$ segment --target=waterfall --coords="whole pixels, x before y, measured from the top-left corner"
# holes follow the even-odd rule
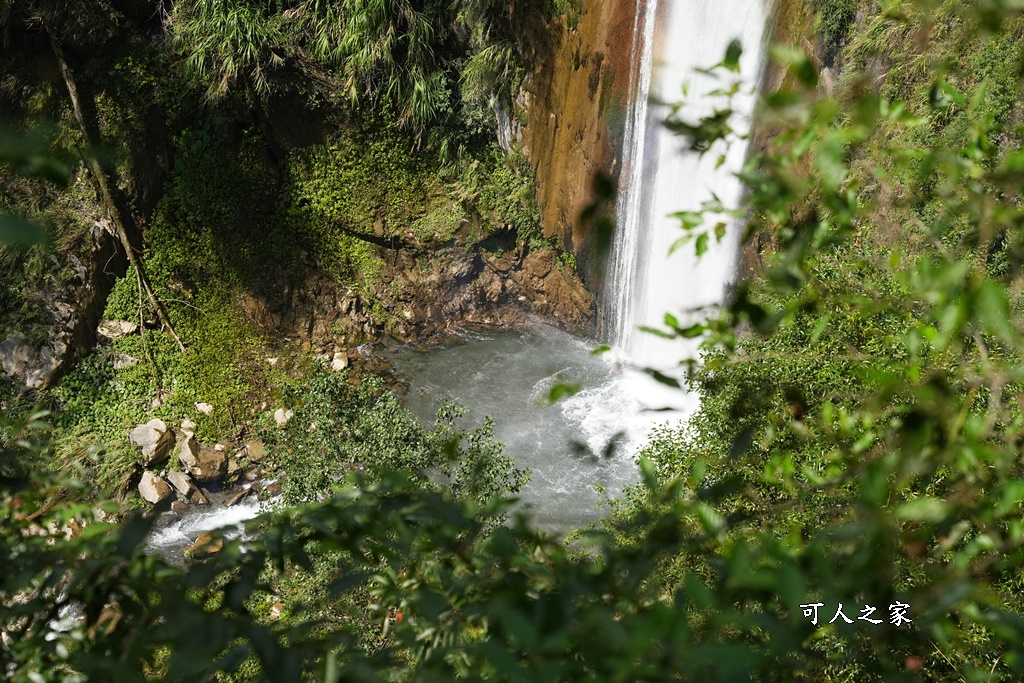
[[[636,15],[630,104],[625,133],[615,234],[609,265],[609,278],[605,296],[607,328],[611,343],[637,365],[671,373],[682,358],[694,354],[697,349],[638,331],[641,326],[662,327],[665,313],[671,313],[684,322],[695,309],[721,304],[735,272],[739,241],[739,227],[726,218],[726,237],[718,244],[712,236],[709,249],[698,262],[692,242],[669,255],[670,246],[684,234],[674,212],[699,209],[704,201],[717,197],[727,208],[737,205],[742,188],[735,174],[747,153],[745,144],[734,144],[728,149],[715,147],[702,157],[685,149],[685,141],[660,125],[670,112],[668,104],[685,100],[681,118],[691,122],[725,104],[723,97],[708,94],[729,84],[696,72],[720,62],[731,39],[739,38],[744,49],[740,65],[745,90],[732,101],[739,117],[732,122],[737,129],[749,124],[754,102],[752,90],[760,71],[762,33],[765,19],[764,0],[639,0]],[[719,156],[725,153],[725,162],[717,167]]]
[[[624,349],[632,332],[637,300],[643,294],[637,289],[645,283],[637,283],[642,222],[645,217],[642,204],[645,186],[641,179],[645,176],[644,160],[653,157],[644,154],[644,143],[648,126],[648,109],[652,72],[655,21],[651,20],[657,12],[658,0],[638,0],[633,26],[633,42],[631,54],[632,71],[629,91],[630,103],[623,144],[623,162],[618,205],[616,215],[616,232],[610,260],[608,295],[611,341],[618,347]]]

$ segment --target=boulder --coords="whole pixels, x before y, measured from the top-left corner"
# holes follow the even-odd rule
[[[198,466],[198,459],[199,447],[190,431],[185,431],[185,437],[178,448],[177,457],[184,470],[188,471],[197,466]]]
[[[22,374],[32,361],[33,357],[32,349],[28,346],[23,335],[14,332],[0,343],[0,364],[5,372],[11,376]]]
[[[348,357],[346,353],[342,352],[337,352],[333,354],[330,366],[331,370],[336,372],[344,370],[348,367]]]
[[[284,409],[285,408],[278,408],[274,413],[273,417],[278,426],[283,426],[290,420],[293,415],[293,411]]]
[[[202,414],[207,415],[211,415],[213,411],[213,407],[211,404],[203,402],[198,402],[194,404],[196,410]]]
[[[210,501],[200,489],[194,484],[189,476],[185,472],[179,471],[173,471],[167,474],[167,480],[175,489],[181,498],[191,503],[198,505],[208,505]]]
[[[62,338],[55,337],[49,340],[46,345],[36,351],[30,346],[23,335],[15,333],[8,336],[0,345],[0,365],[7,374],[13,377],[21,378],[26,387],[32,389],[46,389],[53,385],[59,377],[62,363],[68,349],[67,345]]]
[[[129,434],[130,443],[135,447],[140,449],[144,465],[149,466],[161,463],[167,460],[175,440],[173,434],[162,420],[152,419],[146,423],[135,427]]]
[[[227,463],[228,457],[226,452],[200,445],[195,466],[189,468],[190,474],[198,481],[204,483],[214,482],[224,477],[227,472]]]
[[[194,477],[197,481],[205,483],[215,481],[223,477],[227,472],[227,463],[228,457],[225,452],[197,443],[193,437],[189,436],[182,443],[178,451],[178,459],[185,471]]]
[[[264,459],[265,455],[265,450],[263,444],[256,440],[250,440],[245,443],[246,452],[250,460],[254,462],[258,462]]]
[[[51,283],[25,292],[26,300],[33,303],[33,318],[37,320],[19,333],[0,338],[0,367],[14,379],[14,385],[19,391],[43,390],[54,386],[76,363],[94,350],[97,329],[113,279],[109,274],[123,267],[120,246],[112,228],[105,220],[93,224],[90,230],[82,233],[84,250],[74,250],[76,254],[66,254],[52,261],[69,277],[47,278]],[[51,285],[60,282],[59,291]]]
[[[131,322],[110,320],[102,320],[97,328],[97,335],[110,340],[114,340],[123,336],[136,332],[138,328],[137,324]]]
[[[245,498],[254,492],[252,488],[248,488],[240,491],[234,495],[227,501],[226,506],[233,506],[239,503]]]
[[[139,493],[142,498],[149,503],[155,505],[161,502],[173,494],[171,487],[163,478],[151,471],[148,470],[143,473],[138,488]]]

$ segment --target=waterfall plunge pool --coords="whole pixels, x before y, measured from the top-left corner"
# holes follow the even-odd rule
[[[504,444],[504,452],[515,459],[517,466],[530,469],[531,479],[518,496],[536,524],[546,530],[562,532],[585,526],[604,515],[599,506],[607,497],[617,498],[625,487],[640,481],[634,458],[650,427],[672,416],[644,410],[637,389],[648,385],[613,352],[595,356],[591,353],[598,343],[579,339],[539,322],[523,332],[512,329],[461,331],[454,342],[429,346],[428,351],[400,345],[386,353],[400,378],[409,383],[405,403],[425,424],[432,424],[441,401],[452,400],[467,408],[459,426],[470,429],[479,426],[488,415],[494,422],[495,437]],[[552,386],[558,382],[581,385],[580,392],[549,405],[545,403]],[[600,457],[610,440],[622,433],[611,458]]]
[[[618,498],[625,487],[640,481],[634,459],[650,428],[658,423],[682,418],[692,405],[680,405],[680,399],[693,404],[695,397],[669,390],[628,366],[615,350],[595,357],[592,352],[598,343],[580,339],[538,322],[525,331],[506,329],[461,331],[444,343],[428,345],[427,350],[404,346],[393,347],[385,353],[408,388],[404,402],[425,425],[433,424],[440,403],[449,399],[467,408],[459,426],[470,430],[481,425],[485,417],[493,418],[495,436],[519,467],[530,469],[531,479],[518,496],[538,527],[561,534],[587,525],[605,515],[600,506],[607,498]],[[229,494],[210,494],[213,506],[195,509],[181,516],[167,513],[169,520],[157,526],[147,540],[148,550],[179,566],[185,561],[184,550],[202,533],[221,528],[229,538],[240,534],[242,525],[262,511],[255,495],[232,507],[223,505]],[[557,382],[580,385],[580,391],[551,405],[544,402]],[[670,402],[677,410],[668,413],[649,410]],[[610,458],[601,457],[612,438],[618,439]]]

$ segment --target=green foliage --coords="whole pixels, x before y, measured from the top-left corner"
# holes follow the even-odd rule
[[[1020,202],[1014,157],[1019,144],[1000,122],[1010,120],[1021,87],[1011,75],[1020,58],[1013,44],[1020,18],[1008,19],[1004,33],[989,37],[944,6],[931,15],[926,11],[871,16],[851,42],[851,59],[868,64],[884,46],[893,67],[879,97],[864,72],[850,71],[838,100],[821,97],[801,55],[779,51],[799,87],[768,96],[765,113],[778,136],[740,175],[752,191],[742,210],[752,217],[748,232],[772,236],[776,253],[765,255],[764,279],[740,288],[726,315],[686,329],[670,318],[671,337],[706,336],[707,350],[691,386],[702,394],[701,408],[683,429],[659,431],[645,450],[652,489],[637,489],[619,514],[625,524],[647,519],[652,531],[662,527],[666,511],[681,511],[686,550],[658,555],[657,583],[665,593],[685,594],[694,629],[691,647],[732,647],[749,659],[743,669],[756,680],[1018,680],[1024,666],[1017,631],[1024,600],[1016,575],[1021,568],[1019,517],[1023,474],[1017,452],[1021,425],[1019,356]],[[913,627],[809,624],[799,605],[824,601],[827,622],[838,604],[888,606],[898,601],[912,605]],[[960,70],[946,62],[934,73],[912,44],[897,41],[930,29],[945,42],[929,42],[929,57],[978,49],[992,68]],[[634,527],[626,526],[621,542],[635,548]],[[1002,46],[1006,60],[995,59],[992,46]],[[656,482],[677,491],[666,498]]]
[[[280,18],[274,14],[277,3],[242,0],[193,0],[174,4],[168,19],[174,42],[185,56],[187,69],[206,92],[208,98],[212,99],[223,96],[236,84],[255,96],[264,96],[270,89],[268,70],[284,61],[276,52],[284,38]]]
[[[187,70],[212,99],[239,86],[260,111],[262,101],[274,88],[273,69],[288,63],[315,85],[326,74],[330,80],[327,90],[352,104],[352,111],[368,118],[393,116],[395,125],[434,145],[447,158],[459,158],[478,141],[493,139],[495,101],[507,110],[523,80],[535,35],[546,30],[545,23],[562,14],[569,25],[578,19],[578,4],[537,0],[510,5],[490,0],[428,1],[391,0],[340,4],[323,0],[292,0],[284,2],[190,0],[174,4],[167,22],[174,43],[185,58]],[[288,78],[282,78],[279,87],[285,87]]]
[[[536,200],[534,171],[528,160],[523,154],[516,152],[503,157],[495,148],[487,156],[468,165],[462,173],[460,180],[460,192],[471,199],[484,219],[496,226],[508,225],[514,228],[519,240],[528,241],[543,240],[539,212]]]
[[[640,461],[643,480],[603,529],[578,534],[574,552],[520,520],[498,525],[510,503],[487,500],[517,486],[518,474],[496,463],[488,428],[462,437],[461,461],[449,413],[433,431],[408,423],[390,395],[350,386],[341,375],[313,375],[308,391],[290,390],[294,421],[268,439],[306,503],[280,511],[244,543],[231,543],[207,562],[172,570],[139,549],[146,523],[130,522],[117,532],[94,523],[77,539],[52,539],[42,530],[73,517],[91,521],[79,477],[47,473],[40,425],[10,425],[0,461],[0,562],[13,570],[0,573],[0,630],[16,635],[0,646],[14,680],[50,679],[77,672],[93,679],[144,680],[144,670],[166,680],[204,680],[215,674],[242,679],[408,680],[1015,681],[1024,676],[1024,593],[1021,586],[1024,490],[1022,387],[1024,200],[1014,67],[1021,21],[989,3],[965,8],[947,2],[889,4],[849,31],[847,77],[833,98],[818,93],[811,59],[796,50],[776,50],[793,83],[766,95],[762,115],[775,134],[741,171],[749,232],[771,237],[762,279],[741,285],[720,315],[686,328],[667,316],[668,336],[704,339],[705,355],[692,380],[703,405],[684,429],[656,432]],[[911,624],[826,624],[839,601],[855,619],[862,605],[908,604]],[[696,150],[735,135],[726,110],[685,128]],[[517,210],[463,178],[464,193],[499,218]],[[468,475],[449,469],[462,494],[434,485],[422,468],[453,467],[470,462]],[[84,618],[62,635],[48,625],[64,604],[82,604]],[[177,206],[163,229],[167,246],[176,224],[208,232],[187,206]],[[162,272],[205,272],[169,248]],[[881,89],[866,64],[891,60]],[[804,616],[802,604],[825,602],[817,626]],[[364,462],[368,476],[345,476],[346,463]],[[398,476],[370,462],[416,467]],[[701,207],[682,207],[694,231]],[[121,621],[101,617],[106,604],[116,604]]]
[[[344,374],[320,370],[312,373],[301,386],[290,387],[284,394],[283,402],[293,408],[294,415],[283,428],[269,427],[264,432],[264,439],[286,476],[283,486],[284,501],[292,504],[322,498],[344,482],[350,471],[365,471],[369,477],[378,478],[383,472],[400,470],[412,473],[412,483],[430,489],[434,480],[444,481],[453,494],[483,503],[493,498],[516,494],[526,481],[526,473],[515,468],[512,460],[501,453],[501,444],[493,440],[493,428],[489,422],[473,432],[464,433],[456,428],[455,421],[463,413],[450,405],[442,407],[433,429],[424,428],[376,378],[367,378],[357,386]]]
[[[510,226],[521,240],[534,241],[541,238],[539,213],[536,202],[533,170],[526,158],[517,152],[505,157],[493,145],[470,160],[456,179],[430,155],[411,151],[411,140],[397,135],[340,135],[327,146],[316,146],[296,152],[290,160],[288,178],[283,195],[292,231],[302,237],[319,263],[339,281],[360,288],[371,300],[379,286],[377,275],[381,267],[374,242],[388,248],[411,248],[436,247],[450,242],[461,227],[480,221],[481,230],[469,238],[478,241],[496,230]]]
[[[290,161],[284,200],[291,228],[308,246],[320,265],[338,281],[358,288],[369,301],[376,297],[382,265],[375,243],[396,248],[411,242],[427,242],[451,238],[451,222],[447,217],[454,212],[460,225],[459,207],[445,197],[445,187],[436,177],[436,170],[425,156],[411,151],[409,141],[400,136],[341,136],[330,145],[313,147],[294,153]],[[427,203],[431,199],[443,205],[435,209]],[[430,228],[437,226],[447,229],[444,234]]]
[[[818,28],[818,34],[824,54],[825,64],[832,65],[839,54],[847,39],[857,6],[857,0],[812,0],[817,10]]]

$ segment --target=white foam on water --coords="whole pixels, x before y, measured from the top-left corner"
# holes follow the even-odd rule
[[[148,552],[158,553],[170,559],[177,558],[183,549],[193,544],[201,534],[215,530],[221,530],[227,538],[238,538],[243,530],[244,523],[258,516],[261,511],[261,504],[256,495],[252,494],[232,506],[195,507],[168,524],[153,531],[146,540]]]

